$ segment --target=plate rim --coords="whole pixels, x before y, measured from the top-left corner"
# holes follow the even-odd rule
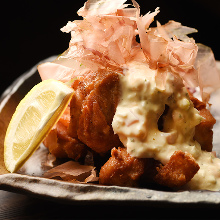
[[[216,192],[202,190],[174,192],[161,191],[157,190],[142,188],[97,185],[93,184],[88,184],[72,183],[59,180],[49,179],[41,177],[36,177],[13,173],[0,175],[0,189],[23,194],[51,200],[63,201],[67,203],[71,203],[75,202],[80,203],[106,203],[129,202],[146,205],[151,204],[165,204],[169,206],[175,205],[196,205],[200,204],[207,205],[220,205],[220,191]]]

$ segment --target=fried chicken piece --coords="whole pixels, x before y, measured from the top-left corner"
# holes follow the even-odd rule
[[[200,115],[204,118],[201,122],[201,123],[196,126],[195,129],[195,133],[194,137],[196,141],[198,141],[201,146],[202,150],[204,150],[210,152],[212,151],[213,145],[212,143],[213,139],[213,132],[212,130],[213,126],[216,122],[215,118],[212,115],[208,109],[206,109],[206,104],[203,102],[202,102],[189,93],[191,101],[193,102],[195,108],[199,111]]]
[[[205,109],[200,109],[202,110],[199,110],[200,115],[204,118],[200,124],[196,126],[195,130],[195,134],[194,138],[200,143],[202,150],[207,150],[205,151],[211,152],[213,147],[213,143],[212,145],[213,139],[213,132],[212,130],[213,126],[216,122],[215,118],[212,115],[209,110]]]
[[[63,148],[66,153],[68,158],[71,158],[77,161],[81,158],[85,156],[87,152],[88,147],[77,139],[69,136],[67,131],[67,127],[63,126],[62,124],[58,122],[57,125],[58,143],[59,146],[63,147]]]
[[[56,125],[50,132],[47,136],[44,141],[44,145],[48,148],[51,154],[58,158],[70,158],[76,160],[76,161],[85,156],[87,152],[87,148],[86,145],[81,142],[77,139],[69,136],[67,130],[69,124],[68,113],[69,115],[68,108],[66,111],[57,123]]]
[[[118,135],[114,134],[111,124],[116,110],[117,105],[119,101],[120,94],[119,83],[119,77],[117,73],[109,71],[104,70],[100,70],[96,72],[92,72],[87,75],[82,77],[78,77],[74,82],[72,86],[74,88],[75,92],[70,104],[70,112],[71,116],[69,130],[69,135],[74,138],[76,138],[98,153],[104,153],[116,146],[120,145],[120,141]]]
[[[127,152],[126,148],[123,148],[119,147],[118,149],[114,148],[111,151],[111,156],[107,162],[102,166],[99,175],[99,183],[105,185],[131,186],[130,187],[138,186],[140,181],[142,177],[145,181],[149,182],[153,180],[153,177],[156,173],[156,163],[158,166],[158,161],[157,163],[154,159],[142,158],[137,158],[133,157],[128,153]]]
[[[128,186],[132,187],[136,186],[143,185],[150,183],[155,183],[172,188],[182,186],[192,179],[199,169],[199,166],[191,155],[191,154],[180,151],[175,151],[168,162],[164,167],[160,162],[155,160],[152,158],[137,158],[133,157],[127,152],[126,148],[117,148],[119,149],[113,148],[111,152],[111,156],[107,162],[102,166],[99,175],[99,183],[105,185],[109,185]]]
[[[56,129],[52,129],[46,137],[44,141],[43,142],[44,145],[48,148],[50,153],[54,155],[55,157],[60,158],[66,158],[67,156],[67,155],[63,148],[59,145],[58,144],[58,138],[57,131]]]
[[[170,158],[169,162],[164,166],[157,167],[158,174],[154,177],[154,179],[158,184],[170,187],[171,188],[179,187],[184,185],[185,184],[190,181],[197,172],[199,170],[199,166],[196,162],[194,158],[189,153],[180,151],[175,151],[171,157]]]
[[[193,103],[194,107],[198,110],[206,108],[206,104],[193,96],[193,94],[188,90],[189,97],[190,99]]]

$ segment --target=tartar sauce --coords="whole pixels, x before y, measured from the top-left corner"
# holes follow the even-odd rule
[[[199,143],[193,139],[195,130],[195,126],[201,122],[202,118],[191,102],[186,89],[183,85],[181,79],[170,73],[168,69],[160,70],[151,70],[147,64],[135,62],[130,62],[124,69],[124,74],[120,76],[122,94],[121,99],[116,111],[112,124],[114,132],[118,134],[121,141],[127,149],[128,153],[135,157],[142,158],[153,158],[160,161],[162,164],[166,164],[169,160],[171,156],[175,151],[179,150],[190,153],[196,160],[200,167],[199,171],[187,185],[186,188],[195,189],[220,190],[220,159],[216,158],[212,152],[202,151]],[[155,76],[162,73],[158,71],[162,71],[166,75],[164,86],[159,85],[162,84],[156,80]],[[158,125],[158,121],[162,121],[162,126]]]

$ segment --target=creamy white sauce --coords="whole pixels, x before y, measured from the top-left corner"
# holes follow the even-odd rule
[[[160,161],[165,164],[169,161],[170,157],[175,151],[179,150],[190,153],[196,160],[200,167],[199,171],[186,186],[191,189],[197,189],[220,190],[220,159],[216,158],[213,153],[202,151],[198,142],[193,139],[195,126],[200,123],[202,119],[198,111],[194,108],[192,103],[189,98],[186,88],[182,86],[182,80],[175,77],[167,70],[162,74],[166,74],[165,84],[165,88],[155,81],[155,77],[157,70],[150,69],[147,64],[133,62],[128,64],[124,71],[124,75],[121,76],[120,83],[121,81],[122,95],[121,100],[117,108],[112,124],[114,132],[118,134],[120,139],[131,155],[135,157],[144,158],[153,158]],[[164,121],[162,130],[158,130],[158,121],[165,109],[165,105],[170,106]]]

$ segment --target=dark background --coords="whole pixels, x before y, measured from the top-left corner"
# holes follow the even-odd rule
[[[38,62],[52,55],[60,54],[67,49],[70,38],[70,34],[63,33],[59,30],[70,20],[81,19],[75,12],[84,5],[84,0],[74,0],[68,1],[64,0],[60,1],[56,0],[50,1],[51,0],[37,1],[23,0],[21,1],[5,1],[1,6],[1,18],[0,22],[1,34],[0,69],[1,73],[0,86],[0,94],[20,75],[29,69]],[[220,1],[214,0],[186,0],[182,1],[172,0],[137,0],[141,7],[141,14],[146,14],[149,10],[154,11],[156,7],[160,7],[161,12],[156,16],[155,20],[159,20],[163,24],[170,20],[175,20],[180,22],[184,25],[196,28],[199,32],[193,35],[196,41],[210,46],[214,51],[216,59],[220,60],[220,43],[219,39],[220,29]]]

